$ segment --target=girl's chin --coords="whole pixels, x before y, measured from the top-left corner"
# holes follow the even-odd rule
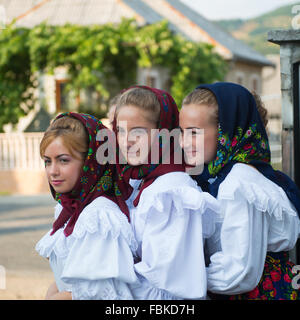
[[[52,187],[55,191],[55,192],[60,193],[67,193],[71,191],[72,189],[67,188],[63,187],[60,187],[51,185]]]
[[[190,166],[195,166],[197,162],[196,163],[195,157],[185,157],[184,159],[186,164]]]
[[[139,157],[128,157],[127,160],[128,164],[132,166],[139,166],[137,165],[147,164],[146,159],[142,159]]]
[[[128,160],[128,164],[132,166],[138,166],[144,164],[146,164],[142,161],[138,160]]]

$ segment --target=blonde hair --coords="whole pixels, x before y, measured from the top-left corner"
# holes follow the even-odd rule
[[[147,119],[151,122],[158,124],[159,120],[161,107],[158,99],[155,94],[151,91],[143,88],[131,88],[123,93],[119,98],[117,103],[116,110],[116,117],[119,111],[123,106],[127,105],[131,105],[136,107],[142,110],[147,111]]]
[[[182,103],[183,106],[192,104],[199,105],[205,105],[211,108],[211,123],[217,125],[218,123],[218,104],[215,96],[210,90],[199,88],[201,89],[196,89],[189,94],[185,97]]]
[[[88,152],[89,140],[88,134],[84,126],[78,119],[68,116],[64,116],[52,122],[49,127],[44,134],[40,144],[40,156],[43,157],[46,149],[56,138],[60,137],[62,140],[65,146],[69,151],[72,156],[78,159],[78,156],[73,152],[75,151],[82,154],[83,160]]]
[[[267,127],[268,121],[268,113],[267,109],[266,109],[264,104],[261,99],[261,97],[254,91],[251,92],[255,100],[259,114],[260,114],[260,116],[265,128]]]
[[[212,108],[212,115],[211,119],[212,123],[218,124],[218,104],[215,96],[211,90],[205,89],[199,88],[201,89],[196,89],[190,93],[190,94],[185,97],[182,104],[185,105],[195,104],[196,105],[202,105],[204,104]],[[260,97],[256,92],[253,91],[251,92],[255,100],[259,114],[265,127],[267,126],[268,120],[268,113]]]

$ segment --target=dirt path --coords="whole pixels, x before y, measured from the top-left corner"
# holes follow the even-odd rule
[[[0,296],[0,300],[7,299],[44,299],[48,287],[54,279],[47,260],[39,256],[35,250],[35,245],[38,241],[50,228],[53,221],[53,208],[55,203],[49,195],[40,195],[42,196],[26,197],[18,196],[0,197]]]

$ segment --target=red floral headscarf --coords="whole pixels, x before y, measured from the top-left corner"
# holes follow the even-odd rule
[[[58,115],[54,121],[65,116],[73,117],[79,120],[84,126],[87,131],[89,139],[89,145],[88,152],[83,165],[79,178],[74,187],[70,192],[64,193],[56,193],[52,186],[50,187],[53,197],[61,204],[63,208],[59,216],[56,220],[53,225],[52,235],[59,229],[63,227],[67,223],[64,229],[65,236],[72,234],[75,224],[80,214],[85,207],[95,199],[101,196],[105,196],[116,203],[127,217],[129,218],[129,214],[128,209],[116,182],[114,182],[115,170],[115,166],[110,164],[99,164],[96,158],[96,151],[103,142],[96,140],[97,133],[102,129],[109,130],[98,119],[91,115],[71,112]]]
[[[134,201],[134,205],[137,206],[142,192],[148,186],[158,177],[164,174],[171,172],[179,171],[183,172],[185,169],[183,162],[183,156],[182,159],[181,164],[175,164],[175,151],[181,152],[181,150],[174,150],[174,144],[171,140],[170,146],[170,150],[165,150],[162,143],[159,144],[159,164],[144,164],[136,166],[132,166],[128,164],[124,165],[117,164],[117,169],[120,181],[122,181],[122,194],[126,193],[128,198],[132,190],[132,189],[129,183],[129,179],[143,179],[141,187],[138,195]],[[170,131],[179,127],[179,113],[178,108],[174,100],[170,94],[163,90],[152,88],[145,86],[133,86],[121,92],[123,93],[128,90],[134,88],[140,88],[149,90],[155,94],[158,99],[161,108],[158,126],[158,130],[166,129]],[[162,161],[164,151],[170,152],[170,163],[165,165]],[[116,114],[113,123],[113,130],[117,137],[117,125]],[[150,150],[148,158],[150,161]]]

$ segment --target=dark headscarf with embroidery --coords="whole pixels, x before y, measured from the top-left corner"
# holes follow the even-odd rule
[[[52,235],[59,229],[63,227],[65,236],[69,236],[73,231],[76,222],[83,209],[96,198],[103,196],[115,202],[129,219],[129,213],[126,205],[122,198],[117,185],[113,178],[115,174],[115,166],[108,164],[99,164],[96,157],[97,150],[103,142],[96,140],[97,135],[100,130],[105,130],[109,131],[99,120],[92,115],[69,112],[58,115],[54,121],[65,116],[74,117],[82,123],[88,133],[89,143],[87,155],[84,161],[79,178],[74,187],[70,192],[64,193],[56,193],[52,186],[50,187],[53,197],[62,205],[63,209],[53,225]]]
[[[299,189],[296,185],[288,176],[281,172],[273,169],[270,163],[270,149],[267,134],[255,102],[253,95],[245,88],[237,84],[225,82],[217,82],[219,83],[199,85],[196,89],[206,89],[212,92],[216,98],[218,105],[218,115],[219,119],[217,153],[215,159],[205,166],[202,174],[195,178],[199,185],[216,197],[218,193],[219,186],[226,177],[235,163],[244,163],[252,165],[267,178],[282,187],[300,215],[300,193]],[[217,178],[211,185],[207,183],[208,178]]]

